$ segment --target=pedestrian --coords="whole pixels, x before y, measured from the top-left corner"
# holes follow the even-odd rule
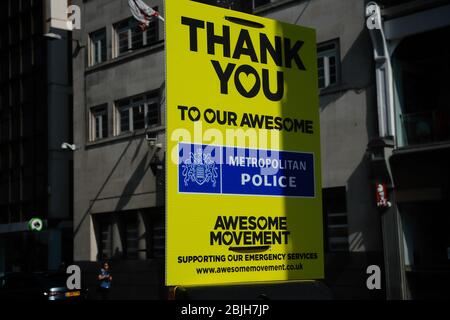
[[[110,272],[110,267],[108,262],[104,262],[98,276],[99,284],[99,291],[101,295],[102,300],[108,300],[112,282],[112,276]]]

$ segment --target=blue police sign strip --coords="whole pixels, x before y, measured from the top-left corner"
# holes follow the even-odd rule
[[[286,196],[297,197],[315,197],[314,166],[314,155],[310,153],[255,149],[197,144],[179,143],[179,183],[179,193],[201,193],[243,195]]]

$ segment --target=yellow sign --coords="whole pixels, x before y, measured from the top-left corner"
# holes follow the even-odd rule
[[[167,222],[166,285],[195,285],[323,278],[323,250],[320,159],[319,106],[318,99],[315,30],[242,13],[188,1],[166,1],[167,127]]]

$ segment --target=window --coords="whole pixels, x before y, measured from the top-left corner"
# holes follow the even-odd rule
[[[98,240],[99,248],[99,259],[105,260],[112,258],[114,254],[113,231],[113,223],[111,217],[104,216],[106,217],[101,217],[97,218],[99,235],[99,242]]]
[[[318,64],[318,81],[319,89],[323,89],[338,84],[339,61],[339,48],[337,39],[332,41],[320,44],[317,46]]]
[[[122,224],[121,224],[123,235],[123,241],[122,239],[123,247],[123,258],[132,260],[134,259],[138,259],[139,247],[139,222],[137,213],[125,213],[122,219]]]
[[[4,144],[1,144],[0,147],[0,172],[5,171],[7,171],[9,168],[9,150],[8,145]]]
[[[135,36],[140,34],[137,23],[134,19],[130,19],[126,21],[119,23],[116,27],[117,38],[118,50],[118,55],[125,53],[134,47],[142,46],[142,43],[139,42],[139,37]],[[140,36],[141,40],[142,40],[142,35]],[[135,41],[133,44],[133,38]]]
[[[396,49],[393,58],[393,64],[395,81],[395,107],[397,120],[396,125],[397,136],[396,140],[398,147],[444,142],[448,143],[450,139],[450,76],[450,44],[447,40],[443,42],[438,39],[450,39],[450,27],[447,27],[414,35],[403,40]]]
[[[323,199],[324,221],[324,235],[326,240],[325,242],[326,248],[328,252],[344,251],[348,251],[349,247],[348,236],[347,207],[346,202],[346,191],[345,187],[337,187],[333,188],[327,188],[323,189]]]
[[[161,208],[154,208],[154,209],[142,212],[141,216],[143,221],[145,225],[145,243],[146,259],[163,258],[165,253],[165,219],[164,210]]]
[[[107,105],[91,108],[90,133],[90,141],[94,141],[102,139],[108,137],[108,120]]]
[[[152,228],[152,257],[157,258],[163,258],[165,254],[165,232],[164,219],[165,218],[161,217],[159,219],[155,218],[153,219]]]
[[[148,95],[139,96],[134,98],[121,100],[117,103],[118,119],[116,126],[116,130],[117,134],[135,131],[141,129],[158,126],[160,124],[159,113],[159,108],[158,97],[153,95],[148,94]]]
[[[140,30],[139,23],[135,18],[130,18],[115,25],[116,37],[116,52],[117,56],[124,54],[131,50],[140,48],[154,43],[159,40],[159,27],[157,19],[153,19],[150,23],[149,27],[144,31]]]
[[[145,32],[144,32],[146,40],[146,44],[149,45],[150,45],[158,41],[159,39],[159,24],[157,19],[155,18],[149,25],[149,26]]]
[[[90,65],[92,66],[103,62],[106,61],[107,57],[106,34],[106,29],[102,29],[90,34]]]
[[[1,113],[0,114],[0,143],[2,143],[7,142],[10,138],[11,127],[10,122],[10,113],[5,110]]]
[[[93,220],[97,236],[98,254],[98,259],[106,259],[117,258],[131,260],[140,260],[158,258],[163,258],[165,253],[165,220],[164,215],[159,212],[154,212],[131,210],[111,213],[97,214],[93,215]]]

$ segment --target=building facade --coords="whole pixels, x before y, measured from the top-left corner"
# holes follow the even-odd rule
[[[0,11],[0,98],[0,274],[15,271],[33,271],[59,268],[62,261],[70,262],[72,258],[72,224],[71,153],[61,149],[62,142],[70,142],[72,133],[71,63],[69,52],[70,36],[66,33],[48,29],[45,22],[48,11],[48,1],[29,0],[13,1],[2,1]],[[28,221],[33,218],[40,218],[45,224],[43,232],[38,233],[28,232]]]
[[[445,72],[448,68],[448,46],[445,42],[448,12],[443,1],[380,1],[376,4],[358,0],[289,0],[213,1],[201,1],[316,29],[319,73],[325,251],[325,282],[335,299],[400,299],[420,297],[421,287],[434,283],[428,278],[444,276],[448,270],[448,224],[444,204],[448,198],[448,151],[445,143],[448,139],[448,107],[446,103]],[[113,0],[77,1],[71,2],[81,7],[83,29],[72,34],[82,47],[73,46],[74,142],[78,148],[74,155],[74,260],[88,270],[88,279],[94,279],[100,261],[110,260],[117,275],[115,282],[124,298],[162,298],[164,278],[164,163],[165,159],[164,66],[164,25],[156,19],[144,33],[132,18],[126,1]],[[372,265],[380,266],[383,283],[380,290],[369,290],[366,285],[367,268]],[[163,0],[147,1],[164,16]],[[379,184],[385,189],[385,202],[376,199]],[[427,291],[438,292],[443,288],[433,284]],[[427,170],[417,170],[417,162],[423,163]],[[439,230],[433,238],[428,228]],[[430,209],[436,218],[426,217]]]
[[[149,148],[148,137],[156,138],[158,142],[164,142],[164,45],[164,25],[155,21],[144,33],[140,30],[129,9],[127,1],[72,1],[73,4],[80,6],[82,14],[82,30],[73,33],[73,38],[81,41],[83,48],[73,60],[74,100],[74,142],[79,148],[74,154],[74,259],[85,269],[96,273],[99,261],[110,260],[115,276],[115,287],[119,287],[122,294],[129,297],[158,298],[163,281],[164,239],[164,149]],[[163,2],[152,1],[151,5],[163,12]],[[95,282],[95,274],[89,274],[85,278]],[[146,293],[141,295],[139,289]]]
[[[381,139],[370,146],[373,157],[373,173],[382,181],[390,186],[393,206],[382,213],[383,234],[386,262],[386,271],[391,277],[391,283],[397,283],[403,299],[440,299],[449,297],[450,240],[448,231],[450,224],[446,208],[449,198],[449,167],[450,115],[447,73],[449,69],[450,45],[444,40],[450,36],[450,7],[447,1],[380,1],[378,5],[368,2],[366,13],[374,50],[376,65],[379,135]]]

